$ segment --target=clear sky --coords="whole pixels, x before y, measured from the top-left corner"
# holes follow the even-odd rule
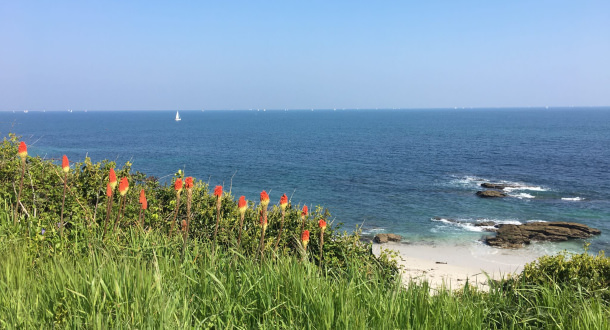
[[[62,110],[70,108],[80,110],[308,108],[393,108],[552,106],[591,106],[610,105],[610,1],[214,1],[7,1],[0,1],[0,110]]]

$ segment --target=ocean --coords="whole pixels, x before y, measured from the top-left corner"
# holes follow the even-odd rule
[[[95,161],[106,159],[133,163],[133,169],[166,181],[179,169],[213,186],[221,184],[235,196],[245,195],[247,199],[258,201],[260,191],[267,190],[275,203],[285,192],[294,204],[326,207],[332,215],[330,222],[342,223],[345,230],[352,231],[360,225],[365,235],[386,232],[401,234],[407,242],[477,244],[485,233],[475,223],[488,220],[504,223],[523,223],[529,221],[571,221],[583,223],[602,230],[602,235],[591,239],[591,252],[610,249],[610,108],[528,108],[521,109],[324,110],[180,111],[181,122],[174,121],[175,111],[60,111],[0,112],[0,134],[15,132],[28,144],[30,154],[58,160],[64,153],[72,160],[83,160],[87,155]],[[501,182],[515,186],[504,199],[481,199],[474,195],[482,182]],[[536,244],[537,248],[552,252],[564,249],[577,252],[582,250],[582,241]]]

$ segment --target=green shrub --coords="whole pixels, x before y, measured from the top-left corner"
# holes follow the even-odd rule
[[[591,255],[587,253],[587,245],[583,254],[576,254],[564,252],[557,255],[549,256],[544,256],[531,263],[526,265],[520,276],[519,280],[522,284],[537,285],[545,283],[550,283],[561,287],[572,286],[577,286],[592,294],[601,295],[606,301],[610,301],[610,258],[606,257],[603,251],[596,255]]]

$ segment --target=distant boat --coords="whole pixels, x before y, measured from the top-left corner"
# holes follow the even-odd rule
[[[177,121],[181,121],[181,119],[179,115],[179,113],[177,110],[175,120]]]
[[[26,113],[30,112],[27,110],[22,111],[25,113]]]

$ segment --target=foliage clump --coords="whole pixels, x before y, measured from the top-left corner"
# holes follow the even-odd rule
[[[173,235],[172,229],[180,230],[182,220],[187,219],[187,203],[177,203],[174,182],[185,179],[185,173],[177,170],[170,182],[161,183],[156,179],[131,169],[132,164],[128,162],[118,169],[115,162],[105,160],[95,163],[87,156],[82,162],[74,162],[66,175],[69,179],[65,201],[66,242],[78,240],[90,240],[93,236],[101,235],[106,217],[114,222],[108,235],[121,241],[129,233],[128,229],[139,228],[145,232],[165,233],[176,240],[181,240],[183,235]],[[269,222],[263,248],[265,253],[261,258],[276,258],[280,256],[300,256],[324,268],[325,272],[346,272],[353,260],[358,259],[360,269],[368,273],[381,271],[387,280],[392,280],[398,271],[395,260],[385,257],[376,257],[371,251],[371,245],[360,240],[359,231],[352,233],[341,232],[339,223],[329,225],[325,232],[324,257],[320,261],[321,252],[319,220],[332,218],[328,210],[318,206],[306,216],[304,228],[313,235],[307,251],[303,251],[300,239],[303,224],[300,205],[289,203],[285,208],[283,232],[280,236],[282,212],[278,202],[269,205],[268,218]],[[62,206],[64,174],[58,160],[36,157],[27,157],[24,192],[21,197],[21,207],[15,223],[32,230],[28,238],[37,240],[42,250],[51,255],[58,249],[72,249],[71,245],[62,243],[60,217]],[[224,250],[237,249],[237,240],[240,223],[240,214],[236,199],[227,190],[218,197],[210,193],[208,183],[196,180],[190,193],[191,203],[188,236],[197,244],[210,244],[215,236],[216,222],[220,225],[217,235],[217,247]],[[21,161],[17,155],[18,137],[12,133],[3,140],[0,150],[0,198],[9,205],[14,205],[16,198],[15,182],[19,182]],[[260,231],[260,205],[250,200],[246,211],[238,254],[258,258]],[[127,178],[130,187],[124,197],[114,194],[110,197],[106,196],[110,169],[115,169],[117,178]],[[145,191],[148,207],[144,214],[143,226],[139,223],[141,207],[138,202],[141,189]],[[107,214],[107,198],[113,198],[115,206],[120,205],[119,198],[125,198],[125,206],[118,218],[116,207]],[[216,217],[219,206],[220,218]]]
[[[610,301],[610,258],[606,257],[604,251],[600,251],[597,255],[592,255],[588,253],[587,248],[585,248],[585,252],[581,254],[569,253],[565,251],[559,254],[555,255],[542,256],[535,261],[525,266],[521,274],[519,279],[522,284],[533,285],[539,285],[548,283],[562,287],[577,287],[591,294],[599,295],[607,301]]]

